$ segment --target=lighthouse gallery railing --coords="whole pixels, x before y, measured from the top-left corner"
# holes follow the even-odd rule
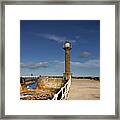
[[[71,84],[71,79],[69,79],[65,85],[59,90],[57,94],[55,94],[52,100],[62,100],[67,98],[68,94]]]

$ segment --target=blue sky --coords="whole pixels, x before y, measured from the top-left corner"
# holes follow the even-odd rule
[[[23,75],[30,75],[31,73],[34,75],[63,75],[64,71],[64,63],[65,53],[63,48],[63,43],[67,40],[69,40],[72,44],[72,48],[70,52],[71,60],[71,71],[74,77],[75,76],[100,76],[100,25],[100,21],[98,20],[21,20],[20,23],[20,59],[21,67],[20,74]]]

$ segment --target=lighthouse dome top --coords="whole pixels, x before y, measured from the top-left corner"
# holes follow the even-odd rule
[[[64,43],[63,49],[64,48],[72,48],[71,42],[67,41]]]

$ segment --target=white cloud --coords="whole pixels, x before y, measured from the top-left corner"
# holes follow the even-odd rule
[[[56,68],[57,67],[62,69],[63,68],[64,70],[65,61],[53,60],[55,61],[43,62],[29,64],[21,63],[21,68],[33,69],[44,68],[50,67],[52,64],[53,69],[55,67]],[[75,68],[88,69],[95,69],[100,67],[100,63],[99,60],[89,60],[87,61],[82,63],[82,62],[71,61],[71,63],[70,61],[71,67]]]
[[[100,61],[96,59],[92,60],[89,60],[85,62],[82,63],[82,62],[71,61],[71,63],[70,61],[71,67],[75,67],[83,69],[93,69],[101,67],[100,66]],[[65,63],[65,61],[63,61],[55,60],[50,62],[54,63],[54,65],[61,66],[63,66]]]
[[[80,55],[81,58],[87,58],[91,56],[91,53],[87,51],[83,51],[85,52],[81,52]]]
[[[44,37],[51,40],[58,42],[62,42],[66,41],[66,38],[64,37],[59,37],[55,35],[49,34],[45,34]]]
[[[71,41],[72,43],[76,42],[76,40],[72,40],[68,38],[62,36],[58,36],[54,34],[44,34],[38,33],[34,33],[34,35],[42,37],[50,40],[55,41],[59,43],[62,43],[66,41]]]
[[[48,62],[41,62],[37,63],[33,63],[29,64],[21,63],[21,68],[25,68],[32,69],[44,68],[48,67]]]
[[[71,65],[77,67],[88,69],[100,68],[98,67],[100,67],[100,63],[99,60],[89,60],[83,63],[79,62],[71,62]]]
[[[65,62],[65,61],[53,60],[55,61],[51,61],[51,62],[59,64],[64,64]]]

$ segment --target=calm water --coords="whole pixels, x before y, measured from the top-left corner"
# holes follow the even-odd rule
[[[27,89],[36,89],[37,85],[36,83],[33,83],[29,85],[28,84]]]

